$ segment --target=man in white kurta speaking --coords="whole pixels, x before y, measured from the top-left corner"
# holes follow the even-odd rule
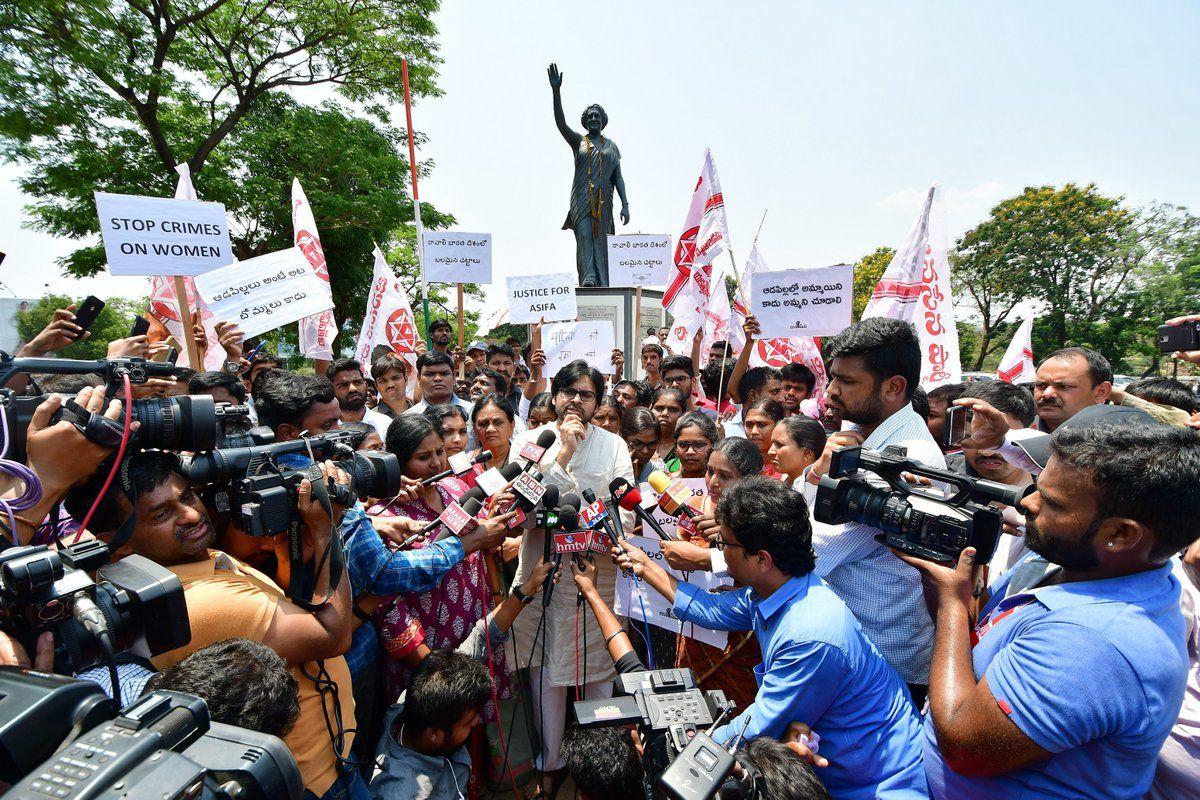
[[[518,618],[513,630],[518,663],[529,666],[534,703],[534,719],[540,731],[542,748],[538,763],[547,791],[552,787],[553,773],[562,767],[559,751],[564,729],[568,687],[583,682],[588,700],[611,696],[615,672],[597,622],[587,606],[577,607],[574,586],[559,584],[545,613],[544,628],[539,632],[544,614],[539,603]],[[618,436],[590,424],[605,385],[602,374],[581,359],[567,364],[553,377],[551,392],[559,421],[550,424],[559,436],[540,461],[544,483],[558,485],[562,494],[592,490],[600,499],[609,496],[609,483],[619,476],[633,483],[634,475],[626,443]],[[525,580],[544,553],[545,532],[535,528],[524,534],[516,580]],[[610,608],[614,601],[616,572],[609,558],[598,558],[597,588]],[[525,442],[535,440],[542,431],[541,427],[518,436],[511,451],[514,462]]]

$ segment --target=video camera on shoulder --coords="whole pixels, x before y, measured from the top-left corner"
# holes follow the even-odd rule
[[[131,422],[139,422],[138,430],[129,436],[139,448],[197,452],[223,447],[259,444],[274,438],[269,430],[249,427],[249,410],[247,406],[216,402],[210,394],[134,399],[131,410]],[[135,358],[88,360],[48,358],[14,358],[0,352],[0,387],[18,373],[65,375],[96,374],[105,379],[108,399],[124,399],[124,378],[128,377],[132,385],[143,384],[153,378],[174,376],[181,370],[174,365]],[[26,442],[29,423],[35,411],[50,395],[17,396],[10,389],[0,389],[0,409],[11,440],[8,457],[23,462],[26,458]],[[52,423],[65,419],[76,426],[88,439],[106,447],[115,448],[124,436],[124,420],[111,420],[98,413],[94,414],[76,404],[72,397],[64,397],[64,404],[53,416]]]
[[[156,691],[140,698],[118,713],[98,684],[0,666],[0,779],[14,784],[4,797],[40,800],[106,797],[153,797],[157,800],[298,800],[304,788],[295,758],[278,737],[210,721],[207,705],[199,697],[170,691]]]
[[[336,430],[312,437],[263,445],[218,449],[198,454],[183,462],[182,471],[190,483],[215,486],[214,503],[218,512],[230,515],[235,526],[250,536],[272,536],[293,531],[301,525],[297,504],[299,485],[305,478],[318,482],[322,474],[316,465],[292,466],[298,457],[309,456],[313,462],[334,459],[336,466],[350,474],[350,486],[339,485],[331,478],[326,480],[325,487],[331,501],[343,506],[352,506],[357,499],[392,497],[400,490],[401,469],[395,454],[373,451],[355,452],[353,445],[355,435],[349,431]]]
[[[89,540],[55,550],[42,545],[11,547],[0,552],[0,626],[9,631],[33,654],[38,635],[44,631],[53,632],[56,650],[56,671],[69,674],[110,662],[116,653],[134,649],[147,658],[187,645],[190,640],[190,628],[182,585],[175,573],[137,554],[109,563],[109,548],[100,541]]]
[[[693,737],[730,712],[734,706],[720,690],[700,691],[693,670],[685,668],[624,673],[617,676],[614,687],[614,696],[610,699],[577,701],[574,705],[577,720],[582,727],[598,727],[635,724],[644,738],[644,762],[647,779],[655,784],[688,746]]]
[[[906,448],[893,445],[877,452],[857,446],[841,448],[833,452],[828,473],[820,479],[813,511],[814,520],[827,524],[860,523],[882,531],[874,538],[885,545],[926,560],[955,563],[965,547],[976,547],[976,563],[985,563],[991,558],[1002,529],[1002,513],[988,503],[1017,506],[1026,493],[1025,489],[929,467],[907,457]],[[924,488],[907,482],[902,473],[923,477],[946,486],[946,494],[935,487]],[[884,488],[871,483],[863,470],[879,475],[887,484]]]

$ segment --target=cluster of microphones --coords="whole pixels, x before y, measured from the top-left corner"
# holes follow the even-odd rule
[[[564,557],[587,556],[596,552],[606,554],[613,548],[619,548],[624,535],[619,514],[609,514],[609,507],[627,510],[662,540],[673,539],[645,506],[640,490],[623,477],[615,479],[609,484],[610,500],[608,504],[588,488],[581,495],[573,492],[561,493],[558,485],[543,483],[544,475],[538,466],[557,438],[554,430],[544,429],[535,442],[526,443],[518,454],[519,461],[488,469],[474,478],[476,485],[457,500],[449,503],[439,517],[403,542],[404,548],[439,531],[434,541],[465,534],[480,523],[480,517],[489,499],[508,489],[514,497],[498,514],[515,513],[506,525],[511,529],[519,528],[533,515],[534,527],[547,530],[543,557],[556,566],[548,575],[542,598],[543,605],[548,607],[553,592],[554,578]],[[658,507],[669,516],[679,518],[681,529],[694,529],[692,522],[699,512],[690,504],[694,493],[683,481],[656,470],[649,475],[648,484],[659,494]],[[452,457],[450,468],[421,481],[421,485],[428,486],[451,475],[464,475],[493,456],[485,450],[473,457]]]

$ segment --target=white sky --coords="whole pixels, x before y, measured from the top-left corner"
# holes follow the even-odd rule
[[[1200,112],[1200,3],[1012,2],[1001,7],[970,3],[616,2],[573,4],[446,1],[439,17],[444,97],[417,103],[413,124],[431,138],[418,156],[436,163],[421,197],[458,216],[460,230],[493,232],[496,276],[573,269],[573,238],[562,227],[571,177],[571,154],[554,127],[545,67],[554,60],[564,72],[564,106],[573,127],[586,104],[600,101],[611,119],[605,133],[620,146],[633,223],[617,231],[678,234],[706,147],[712,148],[723,186],[735,255],[744,260],[763,209],[770,209],[759,247],[775,269],[854,261],[879,245],[899,245],[933,179],[944,186],[951,238],[982,219],[994,203],[1030,185],[1095,181],[1106,194],[1126,195],[1132,202],[1169,201],[1200,210]],[[20,296],[41,295],[45,285],[79,295],[142,294],[144,282],[135,278],[75,282],[61,278],[51,260],[74,246],[23,229],[13,167],[0,168],[0,249],[8,253],[0,278]]]

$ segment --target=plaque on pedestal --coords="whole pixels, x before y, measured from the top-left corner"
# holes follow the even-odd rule
[[[617,345],[625,355],[624,378],[633,380],[639,372],[641,342],[646,336],[646,329],[652,327],[656,330],[665,324],[665,311],[661,305],[663,292],[655,289],[641,289],[641,316],[635,313],[635,299],[638,291],[633,288],[603,287],[577,287],[576,296],[580,321],[611,321],[614,327]],[[633,329],[636,322],[638,329]]]

